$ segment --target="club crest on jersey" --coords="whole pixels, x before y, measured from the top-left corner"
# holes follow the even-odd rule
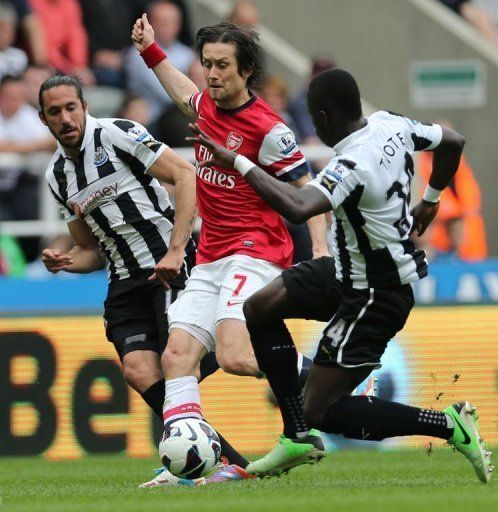
[[[290,130],[279,137],[277,143],[280,148],[280,153],[285,156],[289,156],[297,151],[297,146],[294,135]]]
[[[94,165],[98,167],[102,165],[108,161],[109,157],[108,155],[102,146],[101,146],[96,149],[94,157]]]
[[[227,137],[226,141],[226,145],[227,149],[231,151],[235,151],[240,148],[241,144],[242,146],[243,139],[242,135],[234,131],[230,131],[230,132]]]

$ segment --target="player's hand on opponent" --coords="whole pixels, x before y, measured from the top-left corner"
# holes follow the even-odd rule
[[[68,253],[63,252],[58,249],[51,249],[47,248],[42,251],[42,261],[49,272],[50,272],[55,274],[62,270],[66,270],[73,262],[72,256]]]
[[[211,159],[203,161],[198,164],[201,167],[208,167],[214,165],[230,169],[233,169],[234,164],[237,153],[228,150],[224,147],[211,140],[199,127],[197,123],[190,123],[188,126],[196,136],[194,137],[186,137],[186,141],[200,144],[206,147],[211,154]]]
[[[144,50],[154,42],[154,31],[148,20],[147,16],[148,15],[144,13],[141,18],[138,18],[135,23],[132,30],[131,38],[135,46],[140,53]]]
[[[184,250],[177,251],[170,248],[164,257],[158,262],[154,268],[154,273],[149,277],[149,281],[158,280],[164,288],[168,289],[170,288],[169,281],[170,281],[178,276],[184,263]]]
[[[427,228],[436,216],[439,209],[439,202],[435,203],[430,203],[422,200],[410,211],[414,219],[412,231],[416,232],[418,236],[423,235]]]

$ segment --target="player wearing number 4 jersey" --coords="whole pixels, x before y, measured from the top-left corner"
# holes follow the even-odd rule
[[[363,117],[358,86],[350,74],[341,70],[329,70],[313,78],[308,94],[308,106],[319,137],[336,151],[336,155],[312,183],[301,190],[295,190],[277,181],[245,158],[213,142],[195,125],[195,142],[204,144],[213,157],[203,165],[217,165],[237,169],[254,189],[274,208],[293,222],[301,222],[310,216],[332,210],[334,214],[334,263],[326,258],[304,263],[288,270],[245,302],[244,311],[258,363],[267,376],[280,406],[284,422],[284,434],[271,452],[246,468],[249,473],[260,475],[278,474],[300,464],[311,462],[321,456],[315,432],[310,427],[356,439],[381,440],[387,437],[409,435],[426,435],[446,439],[471,462],[480,481],[488,482],[491,474],[490,456],[479,433],[475,408],[467,402],[460,402],[440,411],[417,408],[372,397],[350,396],[351,390],[377,367],[388,342],[404,325],[414,302],[410,283],[426,276],[427,268],[424,253],[416,250],[409,237],[413,227],[421,235],[437,213],[439,196],[457,170],[464,141],[456,132],[434,125],[425,125],[390,112],[378,112],[367,118]],[[323,333],[307,382],[304,404],[295,367],[296,351],[291,337],[283,322],[284,318],[298,317],[322,319],[328,310],[329,323]],[[412,153],[421,150],[434,151],[433,170],[422,202],[409,212],[410,187],[413,174]]]
[[[182,417],[201,417],[199,392],[194,370],[200,358],[208,351],[215,351],[220,366],[227,372],[239,375],[259,375],[259,371],[246,328],[242,305],[247,298],[272,280],[290,265],[293,249],[290,236],[281,217],[260,198],[235,170],[218,165],[198,166],[196,183],[198,208],[202,223],[196,264],[185,288],[169,310],[170,338],[162,359],[167,373],[164,413],[165,426]],[[270,108],[249,90],[261,71],[260,52],[256,34],[226,23],[200,29],[197,35],[197,43],[208,87],[203,93],[185,76],[174,68],[154,41],[154,32],[145,15],[135,23],[131,37],[147,65],[151,67],[169,95],[189,118],[195,118],[212,138],[227,148],[238,151],[257,162],[269,174],[280,180],[301,187],[311,180],[306,162],[295,141],[293,134]],[[327,253],[324,216],[318,216],[308,221],[316,257]],[[195,149],[197,163],[210,159],[210,155],[202,145],[196,144]],[[239,461],[239,465],[245,466],[247,461]]]

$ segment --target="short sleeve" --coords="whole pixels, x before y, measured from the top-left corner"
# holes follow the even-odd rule
[[[145,172],[152,166],[166,147],[166,145],[154,139],[144,126],[136,122],[122,119],[117,119],[112,122],[114,128],[109,134],[111,144],[116,146],[125,151],[140,161],[144,167]]]
[[[442,128],[439,124],[422,123],[418,121],[406,118],[405,119],[409,126],[411,138],[413,142],[415,151],[429,151],[435,149],[440,143],[442,139]]]
[[[361,185],[361,181],[356,174],[350,168],[346,163],[334,158],[327,165],[316,177],[316,178],[305,186],[313,186],[320,190],[329,200],[333,209],[338,208],[353,191],[357,185]]]
[[[278,123],[266,134],[261,145],[258,157],[259,164],[281,181],[294,181],[307,174],[309,170],[307,163],[296,142],[294,134],[287,126],[282,123]]]
[[[59,203],[58,204],[59,210],[65,222],[68,223],[78,219],[78,216],[70,210],[65,206]]]
[[[202,96],[203,92],[198,92],[193,94],[190,98],[189,103],[193,110],[197,113],[199,113],[200,103]]]
[[[70,222],[76,220],[78,217],[63,201],[54,191],[50,185],[48,185],[50,191],[56,202],[60,212],[65,222]]]

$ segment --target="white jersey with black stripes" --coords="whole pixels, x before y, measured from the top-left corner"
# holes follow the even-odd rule
[[[417,280],[427,275],[427,264],[424,252],[415,248],[409,237],[413,221],[410,211],[410,190],[414,173],[413,152],[423,150],[432,150],[441,142],[442,130],[438,124],[423,124],[400,115],[380,110],[367,118],[367,125],[334,145],[336,155],[309,186],[315,186],[327,196],[331,203],[334,216],[332,229],[333,251],[336,267],[336,278],[356,289],[406,284]]]
[[[87,223],[98,240],[108,260],[110,279],[122,279],[135,276],[142,271],[154,267],[167,251],[173,224],[174,213],[166,190],[147,172],[166,147],[151,136],[144,127],[135,122],[122,119],[98,119],[87,114],[85,132],[78,159],[74,161],[68,157],[60,143],[49,165],[46,175],[47,182],[65,220],[69,222],[79,217]]]

